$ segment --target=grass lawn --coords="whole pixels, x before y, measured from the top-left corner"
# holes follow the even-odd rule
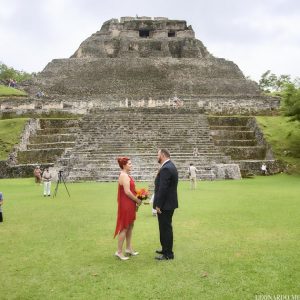
[[[23,91],[10,87],[2,85],[0,85],[0,97],[13,96],[27,96],[27,94]]]
[[[10,119],[0,120],[0,160],[6,160],[9,153],[12,149],[14,145],[19,143],[21,134],[23,129],[24,129],[25,123],[28,119],[24,118],[17,118],[15,119]]]
[[[151,215],[150,207],[145,205],[140,208],[135,226],[133,240],[135,249],[140,251],[140,255],[124,262],[116,259],[113,255],[116,250],[116,240],[112,239],[115,226],[117,205],[116,200],[116,183],[83,183],[67,184],[72,198],[67,196],[64,186],[60,184],[57,198],[42,197],[42,187],[34,184],[32,179],[20,179],[0,180],[0,189],[4,194],[6,203],[3,207],[5,222],[0,225],[0,299],[255,299],[255,295],[300,295],[300,259],[299,255],[300,241],[300,176],[281,175],[234,181],[199,182],[197,191],[190,191],[188,182],[179,182],[179,208],[173,217],[175,261],[154,261],[154,250],[159,248],[157,219]]]
[[[256,117],[260,126],[264,133],[265,138],[271,145],[276,158],[284,161],[289,164],[290,172],[295,172],[300,174],[300,122],[290,122],[288,117],[278,116],[259,116],[261,117]]]

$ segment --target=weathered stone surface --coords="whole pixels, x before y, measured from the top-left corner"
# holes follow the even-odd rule
[[[240,179],[242,178],[239,166],[238,164],[217,164],[215,165],[216,173],[216,178],[221,179]]]
[[[6,161],[0,161],[0,178],[16,178],[33,177],[33,173],[34,169],[37,165],[38,164],[27,164],[23,165],[9,166]],[[46,168],[47,167],[53,167],[54,163],[48,163],[44,164],[39,164],[39,165],[42,170]]]
[[[70,59],[53,59],[34,81],[35,86],[55,98],[65,97],[66,101],[75,100],[82,101],[83,99],[92,106],[113,107],[119,106],[120,101],[129,100],[133,106],[140,106],[140,102],[152,99],[166,102],[174,97],[179,97],[183,102],[192,101],[194,106],[213,113],[248,113],[271,112],[277,109],[279,104],[278,99],[263,97],[256,83],[245,78],[237,65],[230,61],[212,56],[207,50],[201,41],[195,39],[193,29],[182,20],[169,20],[165,18],[137,18],[125,17],[120,20],[114,19],[105,22],[100,30],[85,40]]]
[[[136,57],[174,57],[178,58],[185,57],[204,57],[210,55],[200,41],[194,39],[194,32],[191,27],[186,25],[186,21],[181,21],[164,19],[138,18],[126,18],[116,19],[112,19],[104,23],[101,29],[83,42],[71,58],[108,58],[123,57],[127,56],[131,58]]]
[[[102,99],[121,99],[128,98],[134,100],[144,98],[158,98],[167,99],[176,95],[182,98],[212,96],[244,96],[251,95],[255,97],[260,95],[258,87],[255,83],[246,79],[236,65],[231,62],[215,58],[207,59],[167,58],[163,59],[153,58],[135,58],[131,59],[122,57],[113,59],[105,58],[79,58],[55,60],[48,64],[44,70],[38,78],[37,84],[49,94],[70,95],[83,95],[97,96]]]
[[[274,160],[273,154],[270,145],[266,142],[260,129],[254,117],[241,117],[219,116],[212,116],[208,118],[213,139],[216,146],[223,152],[239,165],[242,176],[247,176],[250,174],[261,174],[260,168],[263,162],[264,162],[268,165],[270,174],[281,172],[283,168],[282,164]]]
[[[267,159],[263,160],[242,160],[236,161],[240,167],[241,173],[243,177],[247,177],[249,175],[262,175],[262,173],[261,169],[262,163],[265,163],[268,169],[268,171],[270,175],[275,174],[286,171],[286,167],[284,163],[280,161],[272,159]]]
[[[214,167],[215,163],[230,163],[230,158],[226,156],[216,149],[210,135],[206,116],[194,112],[177,109],[154,108],[150,109],[142,108],[125,108],[110,110],[94,110],[91,114],[84,117],[80,124],[80,132],[76,141],[76,145],[66,156],[59,160],[69,181],[88,180],[108,181],[117,179],[120,171],[116,160],[117,156],[129,156],[134,164],[132,174],[136,180],[152,180],[158,169],[156,158],[157,150],[162,147],[170,150],[172,158],[178,169],[180,179],[187,179],[187,171],[189,164],[193,162],[199,171],[198,178],[212,180],[217,178]],[[61,168],[56,165],[57,169]]]

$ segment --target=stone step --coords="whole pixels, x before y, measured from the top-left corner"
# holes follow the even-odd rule
[[[221,117],[215,116],[217,117],[211,116],[209,117],[208,118],[208,122],[210,125],[211,126],[247,126],[248,123],[251,118],[252,117]]]
[[[57,148],[70,148],[74,147],[75,143],[76,142],[56,142],[58,143],[53,143],[35,144],[28,144],[27,147],[28,150],[40,149]]]
[[[65,142],[72,142],[76,140],[76,134],[54,134],[50,135],[40,135],[31,137],[29,140],[31,144],[46,143]]]
[[[143,123],[133,122],[117,121],[113,122],[112,120],[109,121],[114,123],[108,123],[108,120],[104,120],[102,121],[94,121],[82,122],[81,121],[80,128],[84,129],[88,129],[91,126],[98,125],[104,128],[129,128],[127,127],[142,128],[148,129],[157,128],[161,128],[165,127],[169,128],[174,126],[175,124],[177,129],[183,129],[203,129],[203,131],[206,127],[210,127],[197,122],[195,122],[187,123],[186,121],[182,121],[181,123],[173,121],[165,122],[161,120],[150,120],[147,122]],[[156,126],[160,124],[162,126]]]
[[[92,173],[88,171],[85,173],[80,173],[80,172],[76,170],[73,174],[72,172],[67,176],[68,181],[84,181],[88,180],[97,181],[115,181],[118,179],[119,175],[120,172],[103,174],[103,173],[100,174]],[[154,179],[153,173],[148,174],[142,173],[132,174],[133,178],[137,181],[151,181],[151,183]],[[216,177],[214,173],[212,172],[209,172],[205,173],[199,174],[198,178],[205,180],[212,180]],[[179,173],[179,178],[182,179],[187,179],[187,173]]]
[[[99,176],[101,177],[85,175],[83,176],[74,176],[70,175],[67,179],[68,182],[83,182],[87,181],[106,182],[117,182],[119,176],[118,175],[106,176]],[[136,183],[137,182],[142,181],[142,182],[146,181],[151,182],[153,181],[153,178],[148,176],[139,175],[137,176],[133,176],[133,177]],[[211,173],[207,173],[209,174],[204,174],[199,177],[198,180],[206,180],[211,181],[216,179],[216,175]],[[183,177],[178,176],[180,180],[187,180],[187,178],[183,176]]]
[[[83,173],[88,174],[92,173],[93,175],[97,174],[97,176],[105,175],[110,174],[116,172],[120,172],[120,170],[118,166],[114,166],[113,168],[109,166],[97,166],[93,167],[89,165],[78,165],[78,166],[71,168],[70,169],[70,173],[83,175]],[[157,174],[158,168],[157,166],[147,166],[149,167],[139,168],[133,168],[132,174],[136,175],[143,174],[148,176],[148,175],[153,177]],[[188,174],[188,168],[189,164],[177,164],[176,166],[179,173],[184,175],[185,176],[189,175]],[[197,169],[200,170],[196,173],[200,174],[207,173],[209,169],[213,170],[212,166],[205,169],[202,168],[203,165],[197,165]]]
[[[233,131],[219,130],[210,131],[213,138],[217,140],[222,139],[235,139],[239,140],[244,139],[251,139],[251,140],[255,139],[255,135],[253,131]]]
[[[195,129],[187,130],[183,130],[171,128],[164,127],[163,129],[147,128],[140,128],[136,127],[128,128],[120,128],[122,127],[116,128],[102,128],[98,126],[100,125],[92,125],[97,127],[95,128],[91,128],[87,129],[81,128],[81,133],[84,134],[95,134],[108,135],[108,136],[112,134],[112,132],[117,133],[126,134],[137,135],[141,135],[145,133],[151,135],[157,134],[162,135],[167,133],[169,135],[179,134],[183,134],[189,136],[196,136],[200,135],[209,136],[210,134],[209,129],[205,130],[200,130],[196,128]]]
[[[69,128],[52,128],[38,129],[36,133],[37,135],[41,135],[58,134],[70,134],[77,133],[79,129],[78,127],[71,127]]]
[[[251,140],[252,139],[246,140],[231,140],[227,139],[223,140],[219,139],[220,140],[215,140],[215,145],[218,146],[255,146],[257,145],[257,141],[255,139]]]
[[[157,151],[152,151],[140,149],[136,149],[128,148],[127,151],[125,149],[116,151],[113,147],[110,151],[103,151],[100,149],[94,149],[76,150],[72,151],[73,155],[84,156],[89,157],[93,157],[100,156],[98,157],[117,156],[124,155],[124,153],[131,156],[140,156],[151,157],[156,156]],[[224,152],[220,152],[219,149],[212,149],[214,150],[207,149],[206,151],[198,152],[199,153],[195,154],[194,155],[192,151],[172,152],[172,157],[179,157],[184,156],[189,157],[196,156],[200,157],[202,155],[211,154],[213,155],[217,154],[221,154]]]
[[[129,117],[123,119],[119,117],[110,119],[110,126],[118,125],[121,126],[125,126],[129,125],[134,124],[138,126],[142,126],[153,127],[154,124],[159,124],[163,125],[165,124],[168,126],[172,124],[176,124],[180,127],[184,127],[189,128],[189,125],[193,127],[197,125],[204,128],[210,125],[202,121],[203,120],[189,118],[175,119],[170,118],[170,116],[166,117],[160,116],[157,118],[150,118],[148,119],[142,116]],[[108,125],[108,118],[104,118],[100,119],[90,119],[88,120],[84,119],[79,123],[81,127],[86,124],[99,124]],[[139,118],[143,118],[140,121]]]
[[[231,130],[238,131],[249,131],[249,127],[245,126],[210,126],[210,129],[213,130],[226,130],[233,131]]]
[[[210,131],[207,117],[198,113],[178,113],[171,115],[169,110],[156,110],[149,113],[145,110],[122,110],[104,111],[95,110],[100,115],[86,115],[80,122],[80,132],[77,136],[76,145],[68,156],[60,158],[60,163],[69,171],[68,180],[100,180],[109,181],[118,179],[120,170],[115,157],[126,155],[130,157],[134,165],[133,174],[137,180],[152,180],[157,171],[158,165],[156,160],[157,148],[166,147],[171,151],[172,158],[178,169],[181,179],[186,178],[189,164],[193,162],[199,170],[199,176],[210,180],[216,178],[212,166],[217,163],[226,163],[231,162],[230,157],[226,156],[214,143]],[[196,147],[198,151],[197,156],[193,156],[193,152]],[[241,131],[245,128],[240,127]]]
[[[68,118],[69,119],[61,118],[47,118],[45,119],[41,118],[40,121],[40,125],[41,129],[48,128],[60,128],[77,127],[79,122],[79,120],[78,119]]]
[[[51,163],[55,162],[58,157],[60,157],[65,150],[64,148],[52,148],[50,149],[41,149],[35,150],[19,151],[17,155],[17,158],[18,164],[36,164],[47,163]]]
[[[237,159],[241,160],[250,159],[264,159],[266,155],[266,148],[263,146],[242,147],[240,147],[220,146],[223,150],[226,155],[230,156],[233,160],[237,160]]]

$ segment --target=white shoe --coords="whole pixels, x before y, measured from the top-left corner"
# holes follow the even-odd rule
[[[118,253],[118,250],[115,254],[115,256],[119,258],[121,260],[128,260],[129,258],[130,257],[126,257],[121,254]]]
[[[135,251],[131,250],[133,251],[127,250],[125,250],[125,254],[129,255],[130,256],[136,256],[140,253]]]

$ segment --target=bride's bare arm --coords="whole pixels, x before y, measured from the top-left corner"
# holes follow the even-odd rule
[[[139,199],[131,192],[130,187],[130,180],[129,176],[125,174],[121,174],[120,179],[120,185],[123,185],[125,194],[131,199],[137,203],[137,204],[141,204],[141,200]]]

